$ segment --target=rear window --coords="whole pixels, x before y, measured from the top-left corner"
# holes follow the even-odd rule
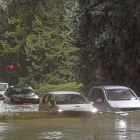
[[[34,91],[31,87],[27,87],[21,88],[18,87],[16,88],[17,87],[13,88],[13,94],[27,94],[34,93]]]

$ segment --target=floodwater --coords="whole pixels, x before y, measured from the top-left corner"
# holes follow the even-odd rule
[[[0,140],[139,140],[140,138],[140,111],[136,111],[132,112],[127,112],[105,113],[100,113],[94,114],[90,116],[84,117],[86,116],[72,117],[63,117],[59,118],[55,117],[45,118],[33,119],[1,119],[0,122]],[[29,113],[33,111],[38,111],[38,104],[37,106],[33,106],[29,105],[29,106],[4,105],[3,102],[0,102],[0,110],[1,114],[4,113],[4,110],[9,112],[22,111],[28,112],[29,110]]]

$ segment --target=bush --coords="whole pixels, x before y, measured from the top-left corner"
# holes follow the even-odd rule
[[[36,85],[34,90],[37,92],[39,92],[39,95],[40,97],[43,96],[44,93],[55,91],[72,91],[81,92],[82,86],[84,85],[80,84],[76,84],[76,82],[70,82],[72,83],[68,83],[59,85],[50,85],[46,84]]]

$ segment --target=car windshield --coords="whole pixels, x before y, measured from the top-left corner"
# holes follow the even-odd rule
[[[133,92],[129,89],[109,89],[107,90],[106,91],[106,95],[108,100],[112,101],[123,100],[132,100],[137,99],[137,98]]]
[[[34,93],[33,89],[31,87],[21,88],[17,87],[19,88],[16,87],[14,88],[13,89],[13,94],[27,94]]]
[[[56,104],[88,104],[89,102],[84,96],[75,94],[57,94],[59,95],[55,95]]]
[[[7,87],[7,85],[5,84],[0,84],[0,91],[6,91]]]

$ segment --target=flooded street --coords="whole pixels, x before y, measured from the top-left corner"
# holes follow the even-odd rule
[[[4,104],[2,100],[0,100],[0,113],[5,112],[16,112],[29,111],[38,111],[38,104],[32,105],[16,105]]]
[[[34,140],[88,140],[135,140],[140,138],[140,113],[139,111],[135,111],[133,112],[111,113],[100,113],[85,117],[84,116],[78,117],[68,117],[56,118],[54,117],[52,118],[28,119],[1,119],[0,122],[0,140]],[[1,114],[5,112],[3,110],[11,112],[16,111],[36,111],[38,110],[38,106],[15,106],[5,105],[1,102],[0,101],[1,108],[0,106]]]

